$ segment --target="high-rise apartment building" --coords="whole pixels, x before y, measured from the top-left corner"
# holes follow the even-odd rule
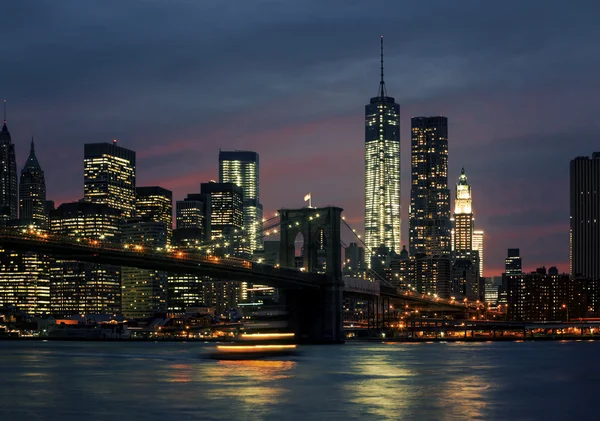
[[[376,249],[382,245],[392,252],[399,253],[401,249],[401,190],[400,179],[401,175],[400,146],[400,106],[396,103],[394,98],[387,96],[383,74],[383,36],[381,42],[381,76],[378,95],[370,99],[370,103],[365,106],[365,242],[366,246],[365,255],[366,264],[371,268],[371,258]]]
[[[572,277],[585,277],[591,279],[600,279],[600,152],[594,152],[591,157],[578,157],[570,162],[570,273]]]
[[[123,218],[133,217],[135,212],[136,184],[136,156],[135,152],[117,145],[116,140],[111,143],[101,143],[85,144],[84,149],[84,197],[87,202],[105,204],[120,211]]]
[[[35,225],[44,228],[48,229],[48,215],[46,211],[46,189],[44,172],[43,172],[35,154],[33,138],[31,142],[30,154],[21,172],[19,187],[19,201],[20,219],[22,223]]]
[[[50,280],[51,312],[56,315],[64,316],[75,314],[112,314],[121,312],[121,297],[120,268],[116,266],[57,259],[50,264]],[[50,213],[50,229],[53,234],[67,236],[89,242],[120,243],[120,235],[121,217],[119,211],[104,204],[84,202],[64,203]]]
[[[15,151],[15,147],[11,140],[11,135],[7,128],[6,119],[6,107],[4,122],[0,135],[0,224],[6,225],[7,221],[18,219],[18,196],[17,173]]]
[[[147,187],[136,187],[136,217],[141,219],[164,223],[166,230],[166,238],[167,244],[171,244],[172,234],[172,220],[173,216],[172,193],[171,191],[158,186],[149,186]]]
[[[232,183],[242,188],[243,198],[244,226],[243,225],[244,235],[248,238],[250,251],[252,252],[263,248],[262,228],[263,210],[259,195],[259,157],[258,153],[249,151],[219,151],[219,179],[220,183]]]
[[[472,249],[478,252],[479,262],[479,276],[482,277],[484,276],[484,231],[480,230],[474,230],[472,238]]]
[[[432,256],[440,256],[449,255],[451,250],[450,199],[450,193],[448,187],[448,119],[442,116],[437,117],[412,117],[411,122],[411,164],[412,170],[411,203],[409,215],[409,247],[411,255],[422,253]]]

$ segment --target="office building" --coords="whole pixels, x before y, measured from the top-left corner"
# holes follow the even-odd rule
[[[484,276],[484,231],[480,230],[474,230],[472,238],[472,250],[477,251],[479,262],[479,276],[482,277]]]
[[[457,257],[462,257],[473,250],[473,239],[474,221],[472,207],[472,200],[471,187],[468,183],[464,168],[463,168],[456,187],[456,191],[454,215],[454,252]]]
[[[429,256],[442,256],[450,254],[451,247],[450,202],[450,193],[448,187],[448,121],[446,117],[412,117],[411,122],[411,157],[412,171],[411,206],[409,214],[409,250],[411,255],[423,253]]]
[[[85,144],[84,149],[84,197],[87,202],[103,204],[120,211],[123,218],[133,217],[135,212],[136,170],[136,155],[134,151],[118,146],[116,140],[111,143],[99,143]]]
[[[508,249],[508,255],[505,261],[505,271],[506,275],[518,275],[522,274],[522,260],[520,256],[520,250],[517,248]]]
[[[570,162],[570,273],[572,277],[582,277],[599,280],[600,276],[600,152],[594,152],[591,157],[578,157]]]
[[[129,267],[121,267],[122,296],[122,315],[129,318],[144,318],[151,317],[158,313],[167,312],[167,272]],[[130,219],[122,225],[122,242],[127,247],[142,250],[153,250],[160,251],[166,249],[168,234],[167,226],[163,221],[152,220],[152,216],[162,220],[160,209],[156,214],[147,215],[143,218],[136,218]]]
[[[206,196],[199,194],[188,194],[185,199],[176,202],[176,229],[195,228],[204,230],[205,236],[210,230],[210,219],[206,217],[211,213],[206,211],[210,209],[210,195]],[[208,199],[208,203],[203,202]]]
[[[8,221],[18,219],[18,196],[17,173],[15,150],[15,146],[12,142],[10,133],[7,128],[6,119],[6,102],[5,100],[4,123],[0,135],[0,225],[6,225]]]
[[[400,179],[401,175],[400,146],[400,107],[393,97],[387,96],[383,74],[383,38],[381,38],[381,76],[378,93],[376,97],[371,98],[370,103],[365,106],[365,249],[367,266],[371,267],[371,258],[376,249],[382,245],[392,252],[399,253],[401,249],[401,190]]]
[[[204,203],[209,203],[210,207],[207,216],[210,222],[210,239],[214,247],[214,254],[229,255],[248,256],[249,252],[249,243],[243,235],[243,193],[241,188],[232,183],[211,183],[201,183],[201,193]]]
[[[166,240],[168,246],[171,243],[172,235],[172,219],[173,215],[172,200],[172,192],[159,186],[150,186],[148,187],[136,187],[136,217],[143,219],[163,223],[166,229]]]
[[[35,154],[34,143],[32,138],[29,156],[21,172],[19,187],[19,209],[21,223],[25,225],[34,225],[46,229],[48,228],[48,215],[46,207],[46,189],[44,172],[43,172]]]
[[[357,242],[352,242],[344,249],[345,257],[343,267],[344,274],[351,275],[359,275],[365,272],[366,269],[365,264],[365,252],[364,247],[359,246]]]
[[[52,314],[59,316],[66,316],[76,314],[112,314],[121,312],[121,297],[120,268],[116,266],[57,259],[50,264],[50,301]],[[91,243],[98,242],[120,244],[121,212],[104,204],[84,202],[64,203],[50,213],[50,229],[52,234],[72,237],[77,240]]]
[[[416,269],[414,273],[420,279],[412,279],[412,283],[428,292],[444,297],[449,295],[451,290],[451,247],[450,194],[448,187],[448,121],[446,117],[415,117],[411,119],[411,203],[409,213],[409,249],[411,257],[415,258]]]
[[[0,247],[0,307],[12,306],[31,315],[41,315],[50,311],[50,300],[49,257],[33,252],[17,252]]]
[[[243,230],[249,242],[249,247],[251,252],[258,250],[263,248],[263,237],[262,233],[263,223],[263,208],[260,202],[259,163],[259,157],[258,153],[249,151],[219,151],[219,179],[220,183],[232,183],[242,188],[243,198],[244,223]]]

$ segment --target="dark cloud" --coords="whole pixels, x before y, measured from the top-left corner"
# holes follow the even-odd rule
[[[81,197],[83,143],[116,139],[138,152],[138,183],[160,183],[174,190],[176,198],[197,189],[200,182],[217,177],[217,148],[248,148],[261,153],[263,201],[266,209],[298,205],[304,193],[344,207],[350,221],[362,221],[364,188],[363,125],[364,104],[378,91],[378,35],[386,36],[386,86],[402,105],[403,225],[406,229],[409,195],[410,116],[445,114],[450,118],[450,181],[452,186],[464,165],[474,188],[478,227],[489,233],[486,261],[490,268],[500,268],[507,246],[530,247],[531,266],[568,258],[561,222],[568,221],[568,159],[598,150],[597,75],[600,69],[600,29],[596,20],[600,7],[595,1],[527,1],[482,2],[477,0],[416,2],[343,0],[187,1],[86,2],[40,0],[34,3],[8,2],[3,6],[0,30],[0,95],[9,99],[9,123],[20,163],[25,160],[29,135],[36,134],[40,161],[46,171],[49,195],[61,201]]]

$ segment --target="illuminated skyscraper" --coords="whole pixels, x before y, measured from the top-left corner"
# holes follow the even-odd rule
[[[219,151],[219,179],[220,183],[232,183],[242,188],[243,192],[244,225],[243,229],[248,238],[250,251],[258,250],[263,248],[262,229],[263,208],[260,202],[259,191],[259,157],[258,153],[249,151]]]
[[[134,216],[135,208],[135,193],[136,183],[135,179],[136,169],[136,157],[135,152],[117,145],[116,140],[111,143],[101,143],[85,144],[84,149],[84,197],[87,202],[104,204],[121,211],[121,217],[128,218]]]
[[[48,215],[46,211],[46,189],[44,173],[40,166],[35,154],[33,138],[31,142],[30,154],[21,172],[19,187],[19,196],[20,218],[23,223],[36,225],[44,228],[48,228]]]
[[[156,186],[148,187],[136,187],[136,216],[141,219],[154,221],[164,223],[166,230],[166,244],[170,244],[172,236],[172,215],[173,211],[172,202],[172,191]]]
[[[227,255],[239,254],[247,255],[249,251],[249,245],[243,235],[243,196],[242,189],[233,183],[211,183],[201,183],[201,194],[204,198],[203,203],[210,203],[210,213],[208,217],[210,221],[210,240],[219,244],[215,248],[215,253],[219,253]]]
[[[121,267],[122,293],[122,312],[125,317],[134,318],[146,318],[167,310],[167,272],[155,270],[149,270],[130,267]],[[140,247],[145,250],[161,250],[167,246],[167,228],[165,223],[157,219],[162,219],[160,213],[153,215],[148,215],[144,218],[132,218],[122,225],[122,242],[129,247]],[[156,216],[156,220],[152,220],[152,216]]]
[[[207,204],[202,201],[207,197],[198,194],[188,194],[184,200],[178,201],[176,203],[176,228],[179,229],[194,228],[205,229],[208,231],[206,215]]]
[[[570,163],[570,273],[572,277],[585,277],[591,279],[600,280],[600,152],[594,152],[591,157],[580,157],[573,159]]]
[[[412,178],[411,199],[409,229],[410,255],[422,253],[431,256],[441,256],[450,255],[451,247],[450,200],[450,193],[448,187],[448,121],[446,117],[415,117],[411,119],[412,131],[411,152]]]
[[[17,219],[18,215],[18,196],[17,173],[15,150],[14,144],[11,141],[11,136],[6,124],[6,102],[5,100],[4,123],[0,135],[0,223],[5,225],[7,221]]]
[[[370,100],[369,104],[365,106],[365,243],[367,247],[365,251],[367,265],[371,267],[371,254],[382,245],[391,251],[399,253],[401,249],[401,229],[400,148],[400,107],[393,98],[387,96],[383,75],[383,36],[381,42],[381,76],[378,95]]]
[[[473,249],[473,236],[474,222],[472,208],[472,203],[471,186],[468,184],[467,177],[463,168],[456,187],[456,192],[454,216],[454,249],[456,257],[463,257],[470,253]]]
[[[54,315],[121,313],[121,297],[120,268],[117,266],[56,259],[52,263],[50,269],[51,285],[50,283],[51,310]],[[87,242],[119,243],[121,219],[120,212],[103,204],[97,204],[86,202],[75,202],[63,204],[50,213],[50,227],[53,234],[67,236]]]
[[[505,260],[505,274],[509,276],[512,275],[522,275],[522,260],[520,256],[520,249],[516,248],[517,249],[508,249],[508,254]]]
[[[39,315],[50,310],[50,295],[49,262],[48,257],[32,252],[15,252],[0,247],[0,307],[13,306],[32,315]]]
[[[479,274],[482,278],[484,273],[483,267],[484,269],[484,231],[478,230],[474,230],[472,238],[472,249],[478,251],[479,263]]]

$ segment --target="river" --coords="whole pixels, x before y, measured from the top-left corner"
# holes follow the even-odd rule
[[[597,403],[600,380],[600,342],[579,341],[553,342],[427,343],[404,344],[350,343],[346,345],[303,347],[301,355],[281,360],[215,362],[202,357],[215,345],[197,343],[0,341],[0,421],[115,421],[138,420],[146,421],[271,420],[276,421],[335,420],[435,420],[589,420],[600,419]]]

